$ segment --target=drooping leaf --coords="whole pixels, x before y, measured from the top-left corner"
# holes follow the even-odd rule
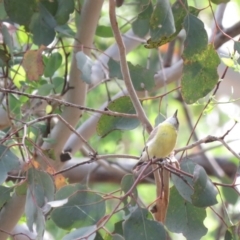
[[[31,32],[33,33],[33,42],[37,45],[43,45],[47,46],[48,45],[54,40],[55,34],[54,28],[53,28],[47,24],[44,20],[44,19],[40,13],[34,13],[31,19],[31,22],[29,27]]]
[[[217,83],[219,78],[217,71],[217,67],[220,63],[220,60],[217,54],[212,45],[208,45],[208,48],[200,53],[190,57],[190,59],[185,58],[184,60],[183,75],[181,83],[181,91],[184,101],[188,104],[192,104],[201,98],[207,95],[214,87]]]
[[[174,174],[173,173],[171,177],[174,184],[180,195],[187,201],[191,203],[192,203],[191,195],[193,194],[193,180],[191,177],[185,176],[181,176]],[[192,174],[193,174],[196,163],[195,163],[188,159],[184,159],[181,163],[180,166],[182,171]]]
[[[56,52],[55,52],[53,53],[52,53],[48,60],[44,70],[44,75],[47,77],[52,77],[56,70],[61,66],[62,62],[62,55],[60,53]]]
[[[125,174],[121,181],[121,187],[122,191],[126,194],[132,187],[136,179],[135,179],[134,175],[130,174],[126,174],[126,176]],[[134,198],[132,199],[131,197],[131,205],[135,205],[136,204],[136,200],[138,197],[138,193],[136,187],[132,189],[131,194],[130,196]],[[127,205],[128,205],[128,202],[126,197],[123,201],[124,204]],[[125,210],[128,211],[128,210],[129,209]]]
[[[8,148],[6,146],[0,145],[0,184],[2,184],[6,179],[8,175],[8,172],[15,170],[18,170],[20,167],[20,163],[18,157]]]
[[[150,3],[146,6],[144,6],[144,8],[142,12],[140,13],[139,14],[136,20],[132,23],[132,27],[133,31],[137,36],[142,37],[146,36],[146,35],[149,31],[150,26],[149,23],[153,11],[153,7],[151,2],[148,2]]]
[[[168,0],[157,0],[157,3],[153,11],[150,21],[150,33],[152,41],[155,42],[162,38],[171,36],[175,31],[174,19],[170,3]]]
[[[181,176],[173,174],[172,177],[173,182],[180,195],[187,201],[195,206],[200,207],[206,207],[211,206],[217,203],[216,199],[217,191],[215,187],[211,181],[208,177],[204,169],[200,166],[190,160],[186,160],[182,161],[180,166],[182,171],[189,173],[194,176],[192,178],[184,175],[184,174]]]
[[[81,76],[82,80],[88,84],[91,84],[91,74],[93,63],[93,61],[86,55],[81,51],[80,51],[76,53],[77,66],[78,68],[81,72]]]
[[[6,202],[11,198],[11,195],[10,195],[13,190],[13,188],[6,187],[2,186],[0,186],[0,210]]]
[[[125,174],[121,181],[121,189],[125,192],[123,193],[127,193],[132,187],[135,181],[135,179],[134,175],[130,174],[126,174],[126,176]],[[134,193],[135,198],[137,198],[137,191],[135,187],[132,192]]]
[[[20,101],[19,100],[19,96],[18,96],[14,94],[9,94],[8,96],[8,100],[9,104],[12,114],[16,115],[15,116],[15,118],[19,118],[21,116],[22,118],[21,111],[21,107],[22,105]]]
[[[49,201],[52,201],[54,198],[54,190],[55,192],[54,184],[52,178],[48,173],[32,168],[31,167],[28,171],[27,175],[27,179],[29,186],[27,192],[26,203],[25,208],[25,212],[27,220],[27,224],[30,230],[33,231],[33,224],[35,223],[37,227],[37,232],[39,236],[42,236],[44,232],[45,228],[45,219],[42,208],[43,208],[45,204]]]
[[[37,0],[26,0],[22,1],[14,0],[4,0],[4,3],[5,9],[8,15],[12,21],[18,23],[18,24],[28,26],[31,20],[31,18],[34,12],[36,12],[37,6]]]
[[[214,205],[217,203],[216,197],[218,193],[215,186],[213,184],[208,177],[202,166],[196,165],[194,169],[193,176],[194,176],[193,181],[194,192],[192,196],[191,197],[193,205],[197,206],[198,207],[206,207]]]
[[[183,56],[184,60],[188,60],[189,61],[193,59],[197,59],[195,57],[196,54],[200,54],[205,50],[207,49],[208,39],[207,33],[204,27],[204,25],[202,21],[195,16],[191,14],[189,14],[185,17],[184,21],[183,26],[186,32],[186,38],[184,43],[184,47]]]
[[[132,82],[135,90],[138,91],[148,90],[149,91],[153,89],[155,85],[154,79],[154,75],[152,71],[143,67],[139,65],[134,65],[130,62],[128,62],[129,69]],[[110,59],[108,63],[109,68],[109,72],[110,78],[114,78],[123,79],[119,63],[111,59]]]
[[[97,226],[95,225],[91,226],[89,226],[80,228],[75,230],[64,236],[65,237],[61,240],[73,240],[77,238],[78,238],[78,239],[82,237],[83,238],[88,235],[91,234],[87,239],[90,240],[94,240],[96,235]]]
[[[203,222],[206,217],[206,210],[203,208],[198,208],[187,202],[182,198],[176,188],[173,186],[170,190],[170,197],[168,210],[166,220],[166,225],[168,229],[172,232],[178,233],[182,233],[186,238],[188,240],[192,240],[192,239],[196,240],[200,239],[207,233],[207,229],[204,225]]]
[[[136,118],[116,117],[114,116],[102,115],[99,120],[97,125],[97,129],[96,129],[99,136],[103,137],[110,133],[111,131],[116,130],[131,130],[135,128],[139,125],[139,120]],[[110,103],[107,107],[108,109],[112,111],[121,113],[134,114],[136,113],[133,105],[130,98],[127,96],[123,96],[111,102]]]
[[[188,13],[188,5],[186,0],[179,1],[177,0],[172,6],[172,12],[174,19],[174,23],[176,31],[172,34],[171,35],[166,37],[166,36],[161,37],[158,41],[153,41],[152,38],[148,39],[147,43],[145,46],[145,48],[156,48],[165,44],[171,41],[176,38],[176,37],[181,30],[182,28],[182,24],[185,17]]]
[[[14,50],[12,37],[11,36],[7,27],[5,24],[2,24],[0,29],[3,37],[3,41],[8,47],[10,55],[13,56],[13,50]]]
[[[73,13],[74,9],[74,0],[58,0],[58,6],[57,11],[54,17],[59,25],[62,25],[66,23],[69,19],[70,14]]]
[[[54,209],[51,215],[52,219],[58,227],[65,229],[77,228],[96,224],[105,214],[105,202],[103,198],[97,194],[89,191],[84,187],[80,185],[72,185],[66,186],[60,189],[56,194],[56,200],[59,200],[68,198],[68,202],[62,206]]]
[[[134,239],[143,240],[150,240],[161,239],[165,240],[166,238],[166,233],[164,227],[161,223],[151,220],[147,219],[148,211],[145,209],[137,208],[123,224],[123,235],[126,240]]]

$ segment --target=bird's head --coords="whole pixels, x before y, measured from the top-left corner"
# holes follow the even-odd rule
[[[179,122],[177,116],[178,110],[176,110],[173,116],[166,119],[165,121],[171,124],[175,127],[176,130],[178,130],[179,126]]]

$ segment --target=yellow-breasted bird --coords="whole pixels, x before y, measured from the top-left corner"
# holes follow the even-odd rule
[[[143,150],[138,163],[134,166],[133,170],[137,168],[141,165],[146,161],[156,158],[162,159],[168,157],[173,150],[175,146],[177,140],[177,136],[179,125],[177,114],[178,110],[177,109],[173,116],[168,118],[163,122],[159,124],[158,125],[158,126],[154,128],[149,137]]]

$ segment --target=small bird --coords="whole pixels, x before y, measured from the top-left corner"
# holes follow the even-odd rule
[[[149,160],[154,159],[163,159],[169,156],[170,154],[173,150],[175,146],[177,139],[179,124],[178,120],[177,115],[178,110],[177,109],[173,116],[168,118],[163,122],[159,124],[158,125],[158,126],[154,128],[149,137],[143,150],[138,163],[134,166],[133,170],[140,167],[143,163]]]

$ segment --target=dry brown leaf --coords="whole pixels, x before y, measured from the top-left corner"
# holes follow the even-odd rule
[[[44,70],[44,66],[42,58],[42,53],[46,48],[46,47],[42,45],[38,50],[28,50],[24,55],[23,61],[22,65],[27,75],[27,78],[34,81],[38,80],[41,75],[43,74]]]

